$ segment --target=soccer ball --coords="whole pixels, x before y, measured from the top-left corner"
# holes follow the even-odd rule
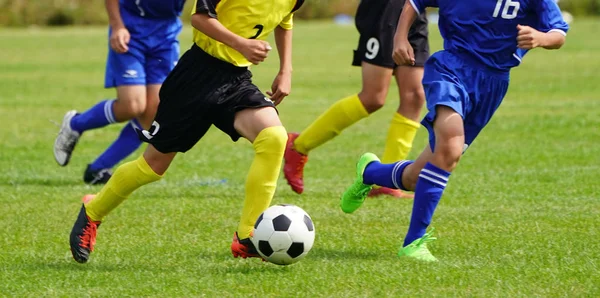
[[[286,205],[285,204],[271,206],[260,215],[254,226],[254,231],[251,239],[258,252],[265,260],[278,265],[288,265],[297,262],[306,256],[313,246],[315,234],[314,225],[309,215],[302,208],[292,205]]]

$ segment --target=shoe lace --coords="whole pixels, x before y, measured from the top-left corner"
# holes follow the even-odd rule
[[[308,159],[308,156],[303,154],[299,153],[300,154],[300,158],[298,163],[296,165],[296,169],[298,172],[302,172],[304,167],[304,163],[305,165]]]
[[[435,237],[433,237],[433,233],[435,230],[435,228],[433,228],[428,232],[426,233],[417,241],[416,246],[418,247],[434,241],[438,239]]]
[[[79,237],[81,241],[80,246],[84,248],[88,248],[91,252],[92,250],[93,252],[96,241],[97,225],[97,224],[89,220],[86,226],[83,231],[83,235]]]

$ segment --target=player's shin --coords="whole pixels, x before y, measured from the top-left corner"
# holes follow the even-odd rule
[[[301,132],[299,137],[294,141],[294,149],[299,152],[305,155],[311,150],[323,144],[341,133],[344,129],[369,115],[367,111],[356,94],[338,101],[316,119],[311,125]]]
[[[395,189],[408,190],[402,183],[402,175],[407,166],[408,166],[414,162],[407,159],[399,162],[389,164],[385,164],[377,161],[370,163],[365,169],[363,176],[363,183],[370,185],[376,185]]]
[[[117,122],[114,115],[113,108],[115,101],[114,99],[110,100],[105,100],[98,103],[94,106],[88,110],[84,112],[73,117],[70,124],[72,129],[80,133],[92,129],[103,127],[109,124]]]
[[[140,124],[136,119],[132,119],[122,130],[119,136],[110,147],[91,164],[91,170],[97,171],[98,170],[113,168],[118,163],[139,148],[142,143],[135,130],[136,128],[142,129]]]
[[[284,126],[274,126],[263,129],[255,139],[253,145],[255,153],[254,159],[250,167],[246,181],[245,188],[245,201],[239,226],[237,231],[239,239],[249,238],[256,220],[261,213],[268,208],[274,195],[280,171],[283,156],[287,139],[287,134]]]
[[[391,163],[406,159],[412,147],[412,144],[419,127],[419,123],[405,117],[399,113],[395,113],[390,125],[386,141],[385,150],[382,159],[382,163]]]
[[[430,223],[435,210],[440,200],[451,173],[439,168],[431,163],[427,163],[420,173],[416,185],[415,193],[412,212],[409,229],[404,242],[404,247],[425,234],[426,230]]]
[[[146,184],[159,180],[162,176],[155,173],[145,160],[141,155],[138,159],[124,164],[118,167],[111,178],[94,199],[88,202],[85,207],[87,215],[94,221],[100,221],[109,213],[121,203],[136,189]]]

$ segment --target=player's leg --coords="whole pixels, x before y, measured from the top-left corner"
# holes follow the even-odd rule
[[[292,189],[298,193],[302,193],[303,189],[303,168],[307,159],[306,157],[311,150],[323,144],[338,135],[346,128],[379,109],[383,106],[387,94],[392,73],[392,69],[364,62],[362,64],[362,89],[358,94],[347,97],[340,100],[335,103],[304,130],[299,135],[291,134],[289,139],[285,157],[286,164],[284,170],[285,176]]]
[[[103,184],[107,182],[111,175],[110,170],[117,164],[139,148],[142,143],[138,136],[136,130],[148,129],[154,118],[159,101],[158,95],[161,84],[152,84],[145,87],[147,98],[145,111],[136,119],[132,119],[128,124],[124,126],[116,140],[92,163],[85,170],[83,179],[85,183],[92,184]]]
[[[238,237],[241,239],[248,238],[259,215],[268,208],[274,195],[281,167],[282,159],[287,139],[287,134],[279,119],[278,115],[275,109],[271,107],[264,107],[255,109],[246,109],[236,113],[234,125],[237,132],[242,136],[249,140],[253,145],[255,153],[254,158],[247,175],[245,187],[245,199],[240,222],[237,231]]]
[[[107,214],[122,202],[136,189],[144,185],[160,179],[167,169],[177,152],[185,152],[194,146],[197,141],[204,135],[211,125],[211,113],[203,101],[205,93],[209,93],[206,86],[197,84],[198,72],[198,65],[194,64],[195,56],[190,53],[187,60],[172,71],[173,77],[167,78],[161,90],[160,97],[164,99],[159,106],[156,114],[156,118],[149,130],[144,130],[139,133],[139,137],[144,141],[150,143],[143,156],[134,161],[122,165],[117,168],[114,174],[96,197],[84,204],[71,233],[71,250],[75,259],[79,262],[86,262],[95,242],[96,228]],[[183,88],[191,85],[198,88]]]
[[[108,182],[100,191],[96,196],[87,196],[86,201],[81,208],[80,212],[71,232],[70,239],[71,250],[74,258],[77,262],[84,263],[89,259],[89,255],[93,249],[96,239],[96,230],[104,218],[108,214],[120,204],[127,199],[132,192],[137,189],[146,184],[159,180],[165,172],[173,159],[176,153],[162,153],[157,150],[150,144],[144,154],[137,159],[119,166]]]
[[[364,1],[359,4],[356,14],[356,26],[360,34],[358,47],[354,52],[352,65],[362,67],[362,90],[358,93],[339,100],[335,103],[304,130],[298,135],[290,132],[285,156],[284,175],[287,181],[295,192],[302,193],[304,188],[303,177],[303,171],[309,151],[323,144],[341,133],[341,131],[377,110],[383,106],[388,90],[394,63],[392,57],[394,28],[390,25],[398,20],[400,10],[395,9],[396,14],[385,13],[392,0],[374,0],[372,1]]]
[[[420,116],[422,107],[425,101],[425,96],[422,84],[423,73],[424,71],[423,67],[429,56],[428,29],[428,22],[425,14],[421,14],[413,24],[409,32],[409,40],[414,50],[415,58],[415,66],[400,66],[395,69],[395,76],[400,95],[400,105],[393,117],[388,132],[384,153],[382,157],[382,163],[391,163],[406,159],[411,149],[414,138],[420,125],[418,123]],[[383,187],[379,188],[374,188],[371,192],[372,196],[379,193],[388,194],[397,197],[406,197],[413,198],[412,194],[408,194],[391,188]],[[390,4],[392,8],[398,9],[400,2],[395,2]]]
[[[250,239],[254,224],[261,213],[268,208],[274,195],[277,184],[286,143],[288,137],[285,129],[282,125],[273,102],[265,99],[263,93],[250,81],[251,75],[248,71],[239,75],[235,83],[231,84],[223,93],[230,94],[226,98],[218,100],[218,107],[214,113],[215,118],[214,123],[216,127],[230,136],[234,142],[242,136],[251,142],[255,152],[253,160],[249,168],[245,184],[245,196],[240,221],[233,238],[231,249],[234,257],[260,257]]]
[[[399,88],[400,98],[400,105],[393,117],[388,131],[384,153],[381,162],[387,164],[406,159],[412,147],[413,141],[420,126],[418,120],[425,100],[425,96],[421,82],[423,75],[423,67],[398,66],[395,70],[394,74]],[[370,191],[369,196],[388,195],[400,198],[413,198],[412,194],[406,193],[396,188],[391,188],[386,186],[376,187]]]
[[[86,111],[80,114],[73,110],[66,113],[61,128],[54,145],[54,153],[55,159],[59,165],[66,166],[77,143],[79,138],[84,131],[103,127],[109,124],[131,120],[143,112],[145,108],[146,94],[145,84],[146,80],[143,66],[145,59],[140,47],[140,42],[133,39],[130,42],[129,52],[119,54],[110,49],[108,55],[105,80],[105,88],[117,87],[117,98],[115,99],[101,101]]]
[[[162,84],[176,63],[179,58],[179,45],[176,32],[168,33],[165,38],[159,38],[153,39],[154,43],[158,43],[150,47],[146,47],[144,71],[146,78],[146,93],[145,108],[137,119],[133,119],[124,127],[116,140],[93,163],[89,165],[84,173],[84,182],[91,184],[103,184],[107,182],[111,175],[110,170],[118,163],[139,148],[141,142],[137,134],[136,129],[148,129],[155,117],[159,101],[159,92]]]
[[[423,121],[424,126],[431,132],[431,123],[433,127],[434,140],[430,138],[430,142],[433,152],[430,162],[426,163],[419,172],[415,187],[415,198],[408,232],[404,241],[404,246],[399,252],[399,256],[407,256],[426,261],[432,261],[437,260],[430,253],[425,244],[434,239],[426,230],[430,223],[435,210],[451,174],[463,153],[489,121],[502,101],[508,88],[508,76],[499,76],[483,73],[478,69],[472,69],[463,63],[448,63],[443,63],[457,70],[452,73],[462,82],[462,86],[446,83],[430,82],[425,83],[429,102],[429,96],[442,99],[435,108],[436,113],[429,113]],[[402,180],[407,184],[411,184],[418,169],[410,169],[404,173],[413,177]],[[443,98],[452,98],[452,94],[460,94],[453,100],[443,102]],[[415,166],[420,167],[421,163]]]
[[[431,222],[434,212],[441,198],[451,173],[456,166],[462,154],[465,141],[465,135],[463,117],[451,108],[446,106],[437,106],[436,112],[437,116],[433,123],[435,134],[435,147],[431,159],[419,173],[415,188],[415,195],[408,232],[405,238],[403,247],[399,252],[399,256],[407,256],[426,261],[436,261],[427,248],[426,244],[432,240],[431,234],[427,234],[426,230]]]

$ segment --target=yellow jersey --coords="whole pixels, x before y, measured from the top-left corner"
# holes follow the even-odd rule
[[[264,40],[278,26],[289,31],[293,26],[293,13],[303,4],[304,0],[196,0],[192,14],[201,13],[206,13],[211,17],[217,19],[222,25],[235,34],[246,38]],[[246,67],[252,65],[241,53],[226,45],[209,37],[193,27],[193,42],[207,53],[217,58],[225,61],[239,67]]]

